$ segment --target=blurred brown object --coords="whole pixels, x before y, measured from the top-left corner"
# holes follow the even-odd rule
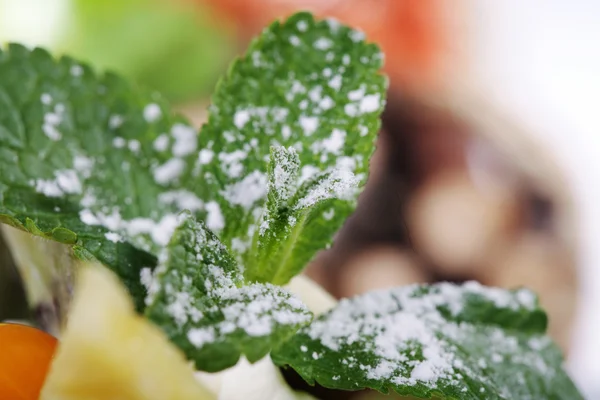
[[[511,288],[526,286],[540,296],[540,303],[549,314],[549,332],[562,348],[568,350],[570,336],[577,296],[576,290],[577,286],[576,278],[572,271],[572,260],[565,246],[554,238],[541,234],[525,233],[498,247],[495,253],[486,260],[480,279],[482,283]]]
[[[320,18],[333,17],[366,33],[367,39],[380,45],[386,57],[385,71],[391,78],[392,86],[418,91],[437,86],[452,53],[449,47],[449,32],[453,27],[456,16],[462,10],[460,4],[453,4],[451,8],[442,0],[249,0],[198,0],[209,4],[228,21],[233,21],[237,26],[241,39],[244,44],[275,19],[285,17],[297,11],[304,10],[310,11]]]
[[[340,297],[349,297],[367,292],[374,289],[389,288],[416,283],[426,283],[430,278],[420,265],[418,259],[407,251],[388,246],[386,247],[376,247],[369,249],[353,258],[344,266],[344,273],[339,276],[336,293]]]
[[[476,185],[465,170],[436,173],[423,183],[412,196],[405,214],[415,249],[437,266],[439,271],[449,276],[456,278],[467,276],[475,266],[480,265],[498,241],[507,239],[514,231],[517,215],[517,193],[490,183],[487,190]]]

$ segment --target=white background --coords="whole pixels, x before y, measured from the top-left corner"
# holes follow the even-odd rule
[[[572,186],[577,207],[580,242],[580,278],[583,291],[582,303],[568,367],[588,399],[600,399],[600,2],[592,0],[567,1],[561,0],[508,0],[498,1],[484,0],[475,3],[472,18],[474,24],[473,51],[476,68],[487,90],[512,114],[529,124],[548,148],[554,152]]]

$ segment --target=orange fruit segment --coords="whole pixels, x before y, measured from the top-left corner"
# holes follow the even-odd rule
[[[0,399],[23,400],[37,400],[55,350],[57,341],[54,337],[40,330],[29,326],[16,324],[0,323]]]

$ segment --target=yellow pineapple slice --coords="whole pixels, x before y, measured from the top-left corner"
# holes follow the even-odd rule
[[[135,313],[132,302],[116,277],[105,268],[92,266],[82,269],[66,328],[62,335],[58,350],[41,393],[40,400],[188,400],[212,400],[216,397],[195,380],[193,370],[182,354],[157,327]]]

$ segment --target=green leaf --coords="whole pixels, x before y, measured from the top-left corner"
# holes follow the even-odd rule
[[[342,167],[354,173],[362,185],[366,181],[369,158],[374,148],[373,143],[380,124],[379,115],[384,105],[384,96],[387,80],[378,72],[382,65],[382,55],[376,45],[365,43],[361,33],[332,21],[315,22],[310,14],[300,12],[282,23],[276,22],[269,27],[253,42],[245,55],[234,63],[227,75],[218,85],[213,97],[208,120],[200,135],[201,150],[196,172],[203,179],[194,192],[207,204],[212,204],[199,214],[243,263],[249,277],[262,278],[253,248],[253,238],[262,221],[268,194],[267,163],[272,146],[293,147],[298,154],[301,181],[336,167]],[[289,258],[294,261],[294,274],[311,260],[317,251],[330,244],[333,236],[354,209],[357,200],[354,195],[349,201],[336,202],[312,215],[299,233]]]
[[[142,267],[154,267],[159,250],[166,245],[175,226],[176,215],[185,208],[195,211],[204,205],[194,194],[184,189],[196,159],[197,133],[181,118],[172,116],[160,96],[145,93],[111,74],[97,76],[86,66],[65,57],[57,61],[41,49],[30,50],[18,45],[10,45],[7,51],[0,51],[0,211],[0,219],[38,236],[76,246],[76,255],[92,256],[116,271],[129,288],[141,309],[145,291],[139,279]]]
[[[293,254],[304,249],[297,246],[302,244],[299,240],[303,235],[303,229],[312,223],[311,216],[328,206],[335,200],[352,200],[356,190],[357,180],[351,171],[341,168],[337,168],[320,173],[306,181],[298,188],[299,157],[294,147],[286,148],[279,146],[271,148],[271,160],[268,170],[268,190],[266,208],[258,230],[255,232],[252,251],[253,267],[245,270],[247,280],[269,282],[277,284],[284,284],[301,271],[304,265],[299,263]]]
[[[301,301],[280,287],[258,283],[242,286],[243,276],[235,261],[216,236],[202,223],[188,216],[177,229],[158,267],[153,274],[147,269],[143,273],[149,292],[146,316],[159,325],[195,364],[198,369],[213,372],[235,365],[242,354],[252,363],[261,359],[275,346],[287,339],[302,326],[310,322],[312,315]]]
[[[310,384],[317,382],[325,387],[347,390],[370,388],[386,393],[391,389],[400,394],[421,398],[468,399],[583,399],[562,368],[562,357],[559,350],[544,333],[546,329],[546,315],[539,307],[535,295],[524,289],[512,291],[483,287],[476,283],[471,282],[460,286],[444,283],[431,286],[411,286],[397,289],[377,291],[341,301],[339,306],[315,321],[271,354],[275,364],[292,366]]]
[[[139,278],[142,268],[156,266],[156,256],[168,242],[179,212],[188,208],[218,234],[250,272],[256,265],[248,250],[264,209],[267,189],[266,166],[270,145],[294,146],[298,152],[304,178],[339,165],[350,169],[364,182],[383,103],[384,77],[378,74],[383,59],[377,47],[363,42],[359,33],[331,22],[315,22],[309,14],[297,14],[283,24],[275,23],[252,44],[246,56],[236,62],[218,86],[210,111],[210,119],[199,137],[184,119],[172,116],[161,96],[145,93],[112,74],[96,76],[90,68],[67,57],[56,60],[42,49],[29,50],[15,44],[0,53],[0,202],[0,220],[44,238],[74,245],[76,255],[95,258],[117,271],[142,309],[144,290]],[[354,207],[355,200],[332,203],[331,208],[310,216],[289,256],[294,265],[288,271],[298,272],[320,249],[326,246]]]

